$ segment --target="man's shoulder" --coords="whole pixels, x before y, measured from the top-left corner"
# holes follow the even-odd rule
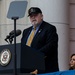
[[[43,21],[43,24],[48,27],[50,27],[57,28],[52,24],[48,22],[44,21]]]
[[[29,30],[33,27],[31,26],[26,28],[25,27],[24,32],[25,30]]]

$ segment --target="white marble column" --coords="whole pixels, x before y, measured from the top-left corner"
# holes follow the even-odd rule
[[[75,0],[70,0],[70,56],[75,53]]]
[[[62,71],[67,70],[69,65],[68,66],[69,61],[68,63],[69,59],[68,57],[69,53],[69,27],[68,18],[69,20],[68,15],[69,17],[68,13],[69,13],[68,9],[69,5],[68,6],[69,2],[68,4],[69,1],[67,0],[30,0],[30,1],[29,5],[30,3],[30,7],[35,6],[36,6],[40,7],[42,11],[44,16],[44,20],[56,26],[58,35],[59,36],[58,49],[58,53],[59,65],[59,69]]]

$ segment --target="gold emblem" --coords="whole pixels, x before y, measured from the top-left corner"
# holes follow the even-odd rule
[[[1,51],[0,58],[0,63],[2,66],[6,66],[10,61],[11,57],[11,53],[9,49],[5,49]]]

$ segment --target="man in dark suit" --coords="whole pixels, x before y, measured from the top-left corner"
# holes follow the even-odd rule
[[[28,11],[28,15],[32,24],[32,26],[28,28],[23,31],[23,34],[21,42],[22,45],[25,44],[30,47],[40,51],[45,54],[45,67],[46,71],[45,69],[46,74],[48,72],[54,72],[59,70],[58,67],[58,35],[56,31],[56,27],[44,21],[43,20],[43,15],[41,10],[37,7],[31,7]],[[36,29],[35,32],[34,36],[31,42],[29,43],[31,44],[28,44],[28,40],[30,36],[30,34],[33,32],[31,31],[35,28]],[[35,70],[36,72],[38,71],[36,70]]]

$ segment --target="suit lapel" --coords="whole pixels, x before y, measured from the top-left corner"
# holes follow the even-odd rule
[[[43,23],[42,23],[37,32],[33,39],[33,42],[36,41],[37,37],[39,37],[39,35],[40,35],[42,31],[44,26],[43,27]]]
[[[36,34],[34,38],[37,38],[35,37],[39,36],[40,32],[41,34],[42,29],[39,29]]]
[[[44,21],[43,21],[38,30],[35,36],[35,37],[39,35],[43,30],[44,26],[42,25],[44,25]]]
[[[26,32],[24,36],[26,37],[23,37],[25,44],[27,40],[29,35],[30,35],[30,33],[32,29],[32,27],[30,27]]]

